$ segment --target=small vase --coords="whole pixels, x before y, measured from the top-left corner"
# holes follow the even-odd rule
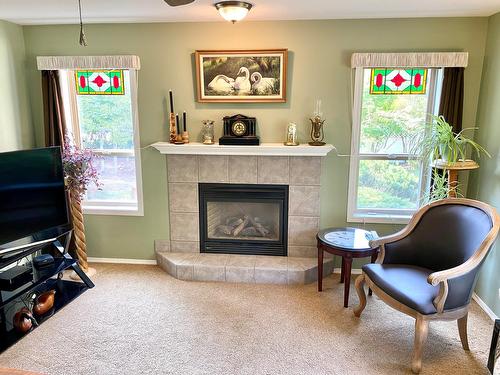
[[[55,290],[51,290],[41,294],[41,295],[36,298],[35,304],[33,308],[33,312],[38,316],[43,315],[53,308],[54,304],[55,296]]]

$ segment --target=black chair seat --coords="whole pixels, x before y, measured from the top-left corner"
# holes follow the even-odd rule
[[[387,294],[399,302],[415,310],[424,315],[435,314],[437,311],[432,302],[439,293],[439,287],[430,285],[427,281],[427,277],[434,271],[424,268],[410,265],[390,264],[365,264],[362,268],[366,275],[381,289]]]

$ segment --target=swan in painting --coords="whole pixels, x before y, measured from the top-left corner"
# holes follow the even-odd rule
[[[250,81],[250,73],[247,67],[241,67],[238,72],[237,77],[234,83],[234,88],[238,93],[239,94],[249,94],[252,88]],[[244,74],[244,76],[240,76],[240,74]]]
[[[211,90],[222,93],[228,93],[233,91],[234,89],[235,80],[234,79],[221,74],[220,74],[215,77],[212,80],[208,85],[208,88]]]
[[[252,90],[259,94],[272,94],[273,90],[276,80],[275,78],[263,78],[260,72],[254,72],[251,76],[252,86]]]

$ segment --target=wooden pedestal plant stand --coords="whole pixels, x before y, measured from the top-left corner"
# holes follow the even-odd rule
[[[95,274],[95,269],[89,267],[87,257],[86,241],[85,234],[84,219],[82,207],[82,199],[85,194],[90,183],[94,183],[99,188],[97,171],[92,162],[95,156],[91,151],[79,149],[66,140],[66,144],[63,151],[63,160],[66,188],[69,194],[70,211],[72,219],[75,248],[80,268],[89,276]],[[72,272],[71,279],[79,279],[78,275]]]
[[[432,164],[433,167],[437,169],[442,170],[448,174],[448,196],[451,198],[457,198],[458,178],[458,172],[460,171],[473,170],[479,168],[479,164],[472,160],[460,160],[456,162],[450,162],[440,159],[436,159]]]

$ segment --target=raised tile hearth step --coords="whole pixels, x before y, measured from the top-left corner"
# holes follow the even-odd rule
[[[310,258],[267,256],[189,253],[157,252],[158,265],[172,276],[180,280],[193,281],[208,281],[252,283],[287,284],[305,284],[317,281],[317,258]],[[333,272],[333,258],[324,259],[323,272],[325,277]]]

